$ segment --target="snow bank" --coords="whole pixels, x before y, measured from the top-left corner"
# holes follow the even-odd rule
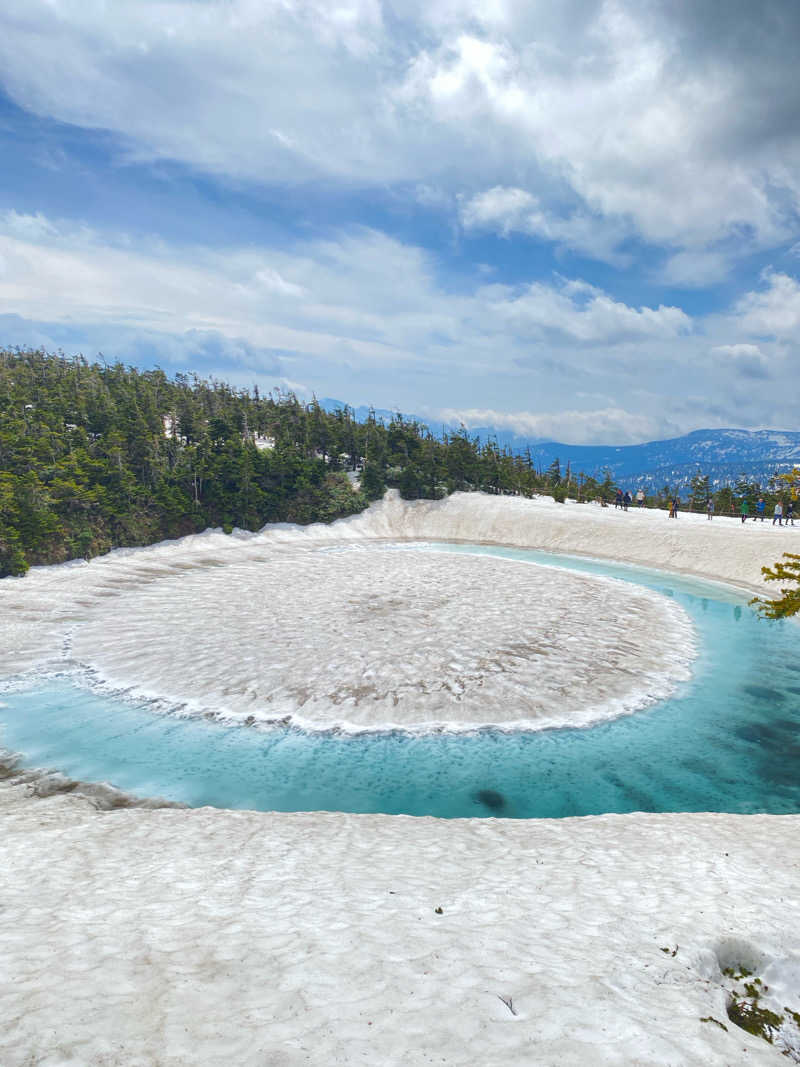
[[[580,554],[678,572],[742,586],[760,593],[766,591],[760,567],[772,564],[785,551],[800,551],[800,528],[771,526],[771,521],[741,523],[739,519],[717,516],[710,522],[705,515],[682,513],[672,521],[664,511],[630,508],[628,512],[597,504],[557,503],[549,497],[523,498],[461,493],[437,502],[403,502],[394,494],[362,516],[347,521],[356,526],[359,521],[376,536],[491,542],[569,554]]]
[[[4,1066],[74,1064],[82,1067],[282,1064],[483,1065],[786,1064],[779,1050],[735,1027],[727,1017],[724,966],[749,959],[789,981],[781,995],[792,1010],[800,1011],[800,990],[790,981],[800,958],[800,911],[796,846],[800,817],[644,815],[557,821],[443,821],[402,817],[161,810],[94,813],[75,797],[24,798],[20,787],[0,787],[4,858],[0,872],[3,912],[0,1059]]]

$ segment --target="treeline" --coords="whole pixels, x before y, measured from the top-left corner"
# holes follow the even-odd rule
[[[734,484],[717,487],[712,486],[708,476],[698,472],[689,484],[673,488],[667,485],[647,498],[648,505],[658,507],[668,507],[670,500],[676,497],[681,501],[681,509],[691,511],[702,511],[706,509],[709,500],[713,501],[715,513],[721,515],[737,515],[743,502],[748,503],[749,513],[753,514],[757,500],[764,499],[766,509],[770,514],[777,501],[797,500],[797,488],[800,483],[800,471],[795,470],[782,474],[777,474],[765,485],[741,475]]]
[[[216,526],[255,530],[271,520],[304,523],[330,520],[362,510],[388,487],[397,487],[405,498],[437,498],[458,489],[530,494],[551,484],[525,457],[514,456],[490,443],[482,445],[463,431],[439,440],[418,423],[395,415],[387,425],[373,416],[359,423],[348,408],[328,413],[317,403],[303,404],[292,394],[237,390],[222,382],[106,364],[30,350],[0,351],[0,576],[23,574],[29,566],[93,556],[115,547],[142,545]]]
[[[328,413],[316,402],[302,404],[294,394],[235,389],[223,382],[178,374],[172,379],[159,369],[146,371],[31,350],[0,350],[0,577],[24,574],[29,566],[97,555],[115,547],[142,545],[215,527],[255,530],[271,520],[304,523],[330,520],[360,511],[390,487],[396,487],[405,499],[437,499],[457,490],[524,495],[546,492],[559,501],[567,499],[613,501],[616,486],[608,470],[600,480],[554,463],[545,471],[537,470],[530,455],[514,455],[491,441],[482,443],[463,429],[439,439],[418,422],[395,415],[387,424],[371,415],[360,423],[348,407]],[[700,511],[712,495],[719,514],[736,508],[743,497],[752,504],[762,494],[770,507],[779,492],[788,491],[777,483],[768,491],[747,482],[712,492],[707,479],[698,473],[685,504]],[[668,487],[647,497],[647,506],[666,506],[675,492]]]

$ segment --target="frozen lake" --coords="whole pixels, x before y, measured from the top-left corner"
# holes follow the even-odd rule
[[[10,685],[2,696],[0,743],[31,766],[53,768],[82,781],[106,781],[139,796],[158,796],[188,804],[281,811],[322,810],[461,816],[555,817],[631,811],[797,812],[800,808],[800,677],[797,627],[758,620],[744,595],[721,586],[632,567],[493,546],[429,545],[329,551],[324,560],[278,555],[293,569],[308,567],[300,597],[288,588],[285,604],[270,600],[275,630],[262,633],[254,656],[242,619],[261,620],[258,588],[243,571],[230,585],[230,565],[155,581],[143,591],[132,587],[122,611],[119,596],[96,608],[68,642],[69,663],[91,667],[93,681],[126,683],[129,696],[79,687],[69,670],[50,670],[42,684]],[[339,610],[313,618],[311,597],[337,585],[342,567],[373,585],[373,615],[348,617]],[[478,616],[462,598],[447,601],[457,568],[483,607]],[[392,602],[390,575],[411,558],[409,587]],[[330,626],[339,625],[333,646],[353,653],[320,664],[320,650],[331,646]],[[241,723],[271,720],[299,706],[289,725],[248,728]],[[282,674],[263,653],[273,641],[282,654]],[[169,714],[170,700],[191,711],[201,717]],[[202,718],[202,711],[223,709],[227,722]],[[226,655],[231,663],[229,693],[222,689]],[[138,693],[162,697],[156,704],[130,699]],[[396,728],[375,730],[375,706],[380,721]],[[280,692],[273,708],[263,693]],[[390,692],[387,678],[406,679]],[[366,594],[354,583],[353,603]],[[315,728],[300,728],[305,715]]]

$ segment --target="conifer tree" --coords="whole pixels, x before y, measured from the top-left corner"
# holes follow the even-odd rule
[[[692,479],[690,485],[690,510],[695,511],[702,510],[706,503],[710,495],[710,488],[708,476],[703,474],[698,470]]]
[[[772,567],[762,567],[762,573],[767,581],[778,581],[790,583],[788,586],[782,587],[780,597],[770,600],[755,598],[750,602],[756,605],[760,615],[770,619],[780,619],[800,613],[800,554],[784,553],[782,558],[787,562],[779,561]]]

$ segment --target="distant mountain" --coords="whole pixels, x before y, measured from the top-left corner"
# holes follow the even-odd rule
[[[687,484],[699,470],[718,486],[733,483],[743,474],[751,481],[766,483],[777,472],[782,472],[800,464],[800,432],[764,430],[752,431],[736,429],[697,430],[680,437],[634,445],[617,446],[601,445],[574,445],[518,435],[510,431],[489,426],[468,429],[469,435],[484,441],[494,438],[500,447],[522,455],[529,450],[534,464],[545,471],[556,458],[564,471],[568,462],[573,472],[598,477],[608,467],[614,480],[648,488],[677,487]],[[435,436],[454,431],[458,427],[408,414],[406,418],[426,424]],[[327,399],[320,402],[328,412],[344,406],[341,401]],[[370,410],[363,406],[353,409],[357,419],[364,420]],[[375,409],[375,417],[387,421],[396,413]]]
[[[529,447],[535,462],[545,468],[557,457],[563,468],[568,460],[574,472],[582,472],[595,476],[607,467],[616,481],[622,480],[656,489],[666,484],[674,487],[687,484],[698,471],[708,476],[713,484],[722,485],[735,482],[742,473],[751,481],[766,483],[777,472],[787,471],[800,464],[800,432],[784,431],[721,429],[717,430],[698,430],[678,438],[626,446],[576,446],[553,442],[510,445],[516,451],[523,451]]]

